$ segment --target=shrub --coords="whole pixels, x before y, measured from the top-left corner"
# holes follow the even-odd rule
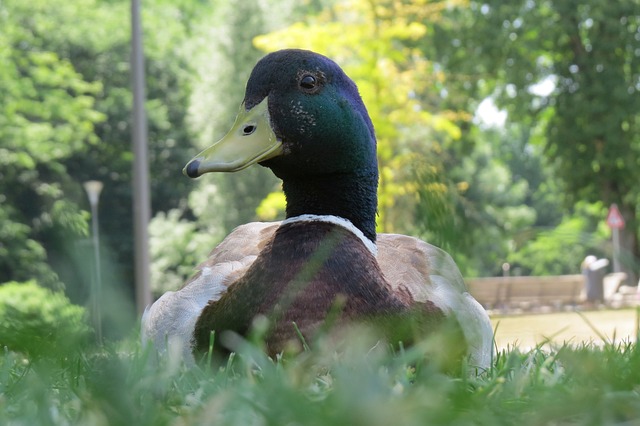
[[[85,308],[72,304],[63,293],[50,290],[37,285],[34,281],[24,283],[10,282],[0,286],[0,347],[6,347],[10,350],[24,353],[35,358],[65,356],[84,347],[89,341],[92,331],[88,324],[87,316]]]

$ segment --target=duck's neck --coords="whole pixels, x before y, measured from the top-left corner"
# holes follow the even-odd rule
[[[377,205],[377,173],[373,172],[362,175],[325,175],[308,178],[288,178],[283,181],[283,189],[287,200],[286,213],[287,218],[308,214],[319,215],[333,215],[349,220],[353,225],[362,231],[365,236],[374,243],[376,239],[375,220]]]

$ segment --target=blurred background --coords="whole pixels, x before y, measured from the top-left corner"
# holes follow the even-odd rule
[[[357,83],[376,128],[380,171],[378,231],[415,235],[450,252],[465,277],[578,275],[587,254],[612,260],[607,271],[625,272],[627,286],[637,286],[639,269],[640,139],[640,3],[636,0],[541,1],[535,0],[446,1],[408,0],[241,0],[145,0],[142,5],[152,215],[150,223],[151,285],[154,296],[179,287],[211,249],[237,224],[283,219],[284,203],[279,181],[267,170],[256,166],[232,175],[217,174],[190,181],[180,173],[187,160],[227,132],[242,100],[245,82],[256,61],[267,52],[287,47],[311,49],[334,59]],[[97,266],[106,336],[120,334],[135,321],[132,174],[131,6],[129,0],[0,0],[0,282],[30,282],[65,293],[73,303],[89,306]],[[100,239],[92,231],[92,210],[83,183],[96,180],[103,184],[93,217]],[[625,226],[607,226],[607,212],[615,202]],[[617,259],[614,255],[612,231],[617,232]]]

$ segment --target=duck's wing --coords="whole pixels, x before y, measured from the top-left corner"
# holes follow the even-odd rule
[[[198,266],[196,274],[178,291],[170,291],[161,296],[156,302],[146,308],[142,318],[142,339],[143,345],[151,341],[159,352],[166,352],[168,347],[181,353],[186,361],[192,361],[192,341],[195,324],[201,312],[209,302],[219,300],[228,287],[241,277],[255,260],[262,248],[272,239],[279,222],[264,223],[254,222],[236,228],[212,251],[206,261]]]
[[[460,325],[468,345],[471,365],[486,369],[490,366],[493,344],[493,332],[488,315],[484,309],[468,292],[462,276],[456,264],[448,253],[419,239],[403,235],[393,234],[377,234],[377,260],[385,277],[394,291],[402,297],[409,295],[414,302],[431,301],[442,310],[445,315],[454,317]]]

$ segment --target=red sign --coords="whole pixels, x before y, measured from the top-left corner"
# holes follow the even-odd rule
[[[608,212],[607,219],[606,219],[608,226],[612,229],[621,229],[625,227],[625,222],[616,204],[612,204]]]

